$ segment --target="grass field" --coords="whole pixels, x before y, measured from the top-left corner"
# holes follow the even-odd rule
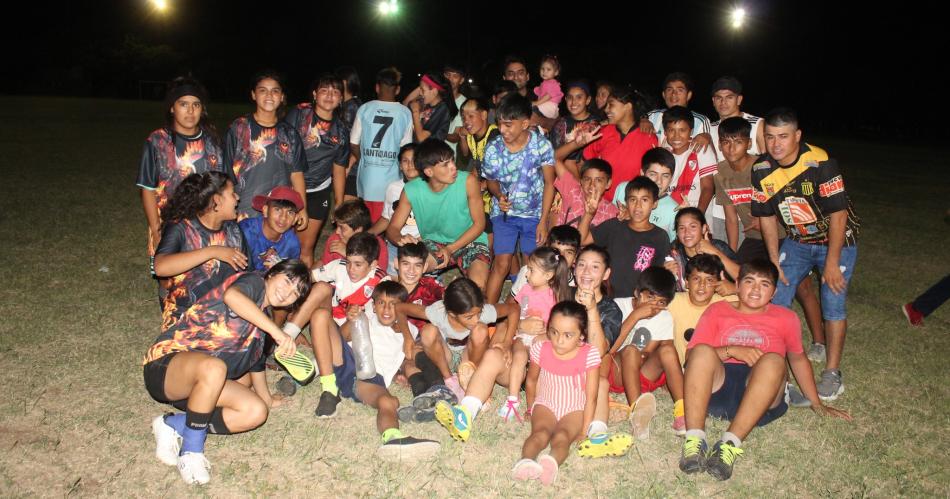
[[[472,439],[466,444],[453,442],[437,424],[408,425],[406,433],[439,439],[444,445],[437,459],[403,466],[379,462],[373,455],[379,442],[371,409],[345,402],[335,420],[318,420],[312,416],[319,394],[316,384],[301,390],[290,405],[274,410],[264,427],[240,436],[208,438],[207,455],[213,464],[211,484],[201,488],[184,485],[176,470],[156,461],[149,420],[167,408],[151,401],[142,384],[141,358],[159,331],[155,284],[147,274],[144,219],[134,182],[143,139],[161,120],[160,104],[122,101],[0,97],[0,344],[0,496],[290,496],[294,497],[409,496],[524,496],[538,493],[534,486],[509,482],[508,473],[528,432],[527,425],[501,424],[492,413],[478,418]],[[568,458],[556,488],[540,492],[552,496],[676,496],[699,495],[780,496],[950,496],[950,467],[944,461],[950,433],[950,305],[928,318],[924,330],[909,327],[897,308],[949,271],[950,230],[943,220],[950,194],[950,155],[946,144],[927,149],[878,143],[815,139],[841,161],[856,208],[863,221],[859,258],[849,297],[849,335],[843,366],[847,391],[835,404],[854,414],[854,423],[819,418],[809,410],[791,409],[785,418],[750,434],[732,480],[718,483],[707,475],[685,476],[676,467],[682,441],[669,430],[671,403],[664,392],[650,440],[639,444],[624,458],[596,461]],[[210,109],[216,117],[232,118],[250,108],[221,106]],[[725,425],[715,420],[708,426],[714,439]],[[410,392],[400,388],[395,392],[405,403]]]

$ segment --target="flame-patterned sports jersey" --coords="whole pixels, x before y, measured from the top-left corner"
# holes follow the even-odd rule
[[[168,328],[178,320],[186,310],[212,289],[216,287],[235,272],[230,265],[215,259],[211,259],[198,266],[171,278],[167,294],[163,302],[163,329]],[[163,231],[159,246],[156,251],[156,255],[181,253],[213,246],[226,246],[240,250],[246,255],[251,255],[238,224],[233,221],[226,221],[219,230],[208,229],[196,218],[167,224]]]
[[[824,150],[803,142],[800,146],[799,157],[792,166],[782,167],[768,154],[759,157],[752,167],[751,177],[753,190],[752,195],[751,214],[758,217],[775,216],[780,220],[790,238],[801,243],[810,244],[827,244],[831,213],[846,210],[845,245],[856,245],[860,223],[845,189],[843,178],[836,161],[828,156]]]
[[[273,127],[265,127],[254,121],[252,113],[238,118],[230,125],[225,139],[224,152],[224,165],[233,172],[236,181],[235,188],[240,197],[238,208],[241,217],[255,217],[260,214],[251,207],[254,196],[266,194],[276,186],[291,186],[290,174],[297,172],[305,172],[306,166],[302,140],[292,126],[284,122],[279,122]]]
[[[264,344],[262,331],[232,311],[224,301],[224,294],[227,289],[235,287],[260,307],[264,302],[265,292],[265,280],[260,274],[248,273],[233,274],[188,308],[180,320],[163,329],[144,357],[143,365],[175,352],[198,351],[220,358],[227,366],[229,379],[239,378],[251,369],[261,358]]]
[[[349,129],[341,118],[335,117],[330,121],[323,120],[315,113],[310,103],[302,103],[289,111],[284,121],[292,126],[302,139],[307,166],[304,172],[307,192],[322,190],[329,186],[331,180],[333,164],[347,166],[349,158]]]
[[[218,171],[230,174],[223,164],[221,147],[210,134],[202,133],[190,137],[175,133],[174,137],[167,129],[162,128],[152,132],[145,142],[136,183],[140,188],[156,191],[159,213],[164,209],[175,190],[184,178],[193,173],[203,173],[209,171]]]

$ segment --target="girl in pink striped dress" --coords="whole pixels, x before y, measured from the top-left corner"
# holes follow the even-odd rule
[[[511,475],[517,480],[540,479],[546,486],[556,480],[559,465],[566,459],[571,444],[581,438],[593,418],[599,380],[598,370],[601,360],[601,354],[596,341],[586,342],[589,330],[593,337],[602,335],[596,306],[591,298],[588,308],[575,301],[562,301],[552,308],[548,325],[547,341],[537,342],[531,347],[526,392],[527,401],[531,411],[532,432],[523,445],[522,459],[515,464]],[[550,453],[538,458],[539,453],[550,444]]]

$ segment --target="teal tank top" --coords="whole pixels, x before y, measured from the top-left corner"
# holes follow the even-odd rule
[[[433,192],[423,178],[417,177],[406,184],[404,190],[411,204],[420,234],[422,238],[444,244],[450,244],[457,240],[473,223],[469,209],[466,191],[466,184],[469,172],[459,172],[456,181],[441,192]],[[475,239],[487,246],[488,242],[487,237],[484,232]]]

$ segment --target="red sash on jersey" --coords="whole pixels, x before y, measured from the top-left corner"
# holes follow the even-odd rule
[[[693,180],[699,172],[698,158],[695,152],[691,152],[684,166],[684,170],[681,174],[676,185],[670,194],[671,198],[681,205],[683,204],[692,188]]]
[[[375,287],[382,279],[386,277],[385,271],[379,268],[377,268],[373,276],[362,286],[357,289],[350,295],[341,300],[337,305],[332,308],[332,316],[336,319],[342,319],[346,317],[346,308],[350,305],[357,305],[361,306],[366,304],[372,296],[372,292]]]

